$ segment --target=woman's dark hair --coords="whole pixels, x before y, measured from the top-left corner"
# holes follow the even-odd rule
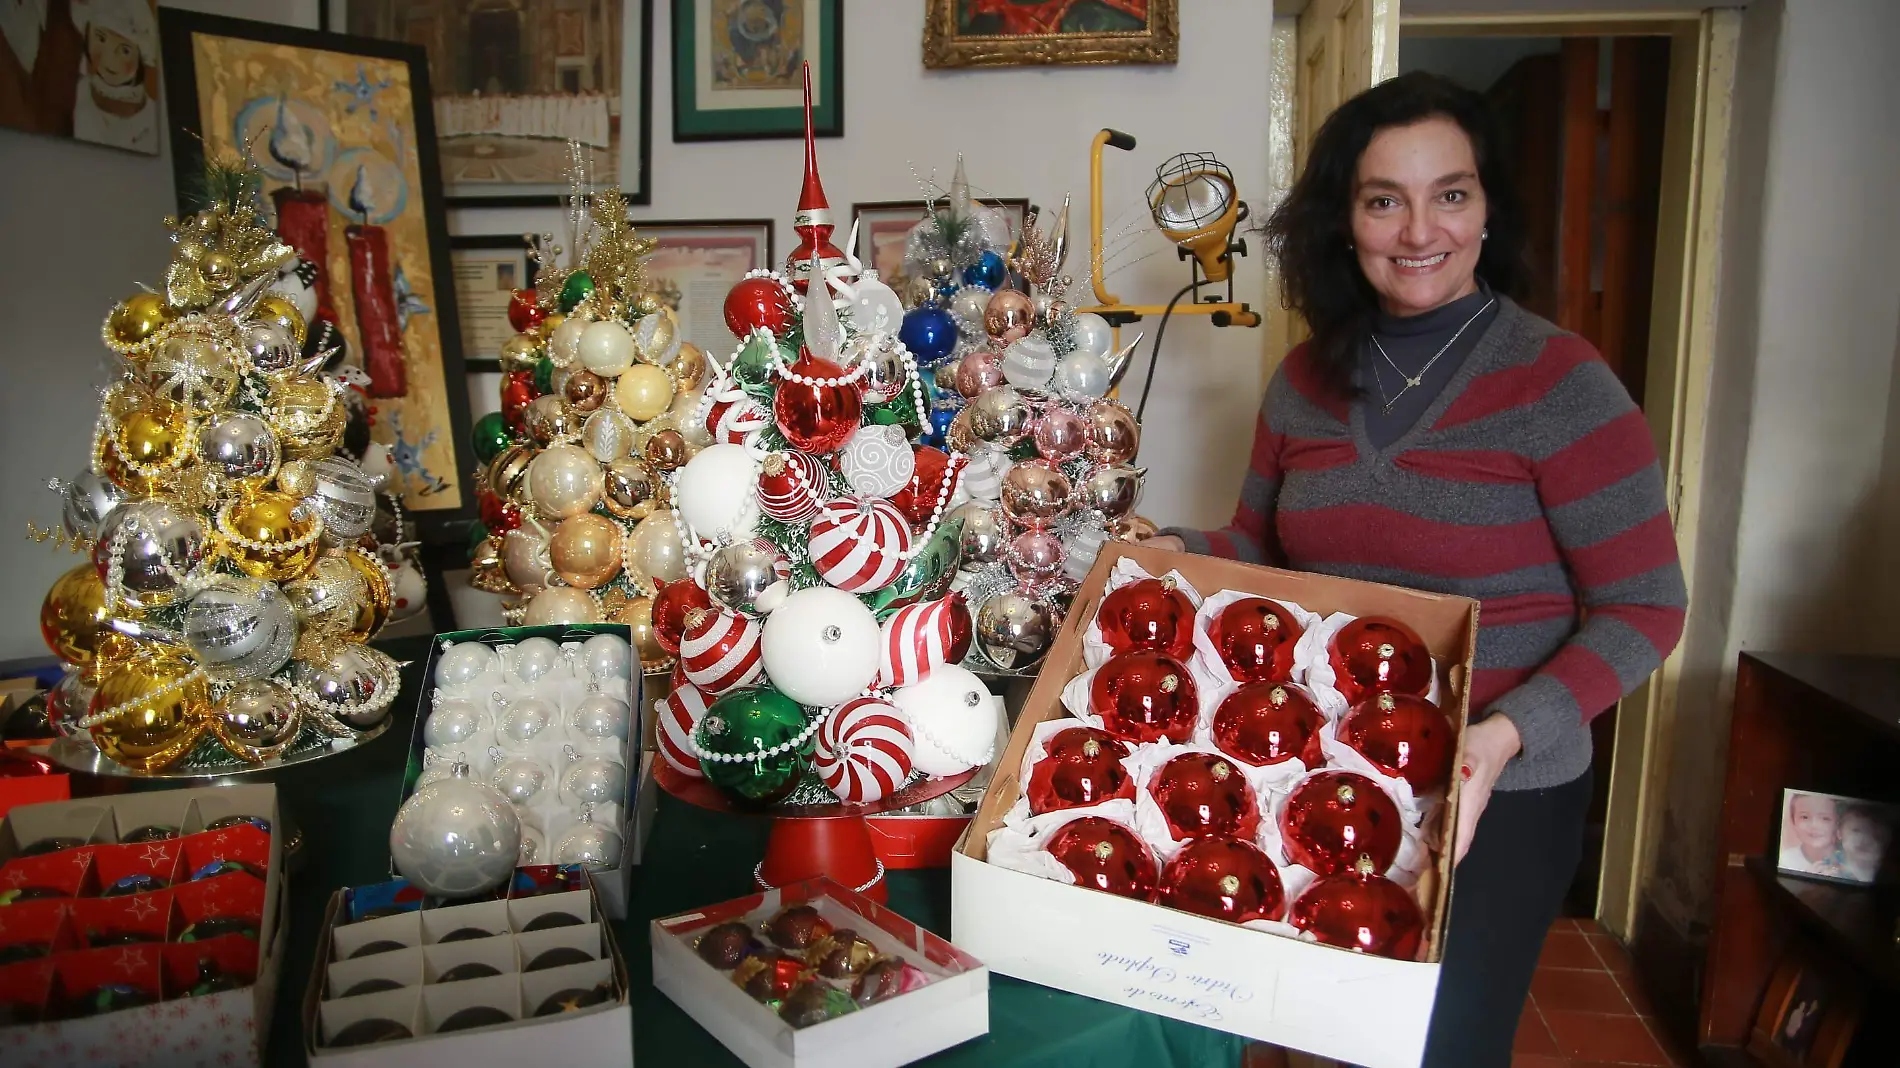
[[[1495,292],[1521,299],[1529,288],[1530,269],[1524,255],[1525,221],[1515,186],[1504,168],[1495,119],[1483,97],[1439,75],[1415,71],[1376,85],[1339,106],[1320,127],[1298,180],[1263,228],[1280,267],[1289,305],[1303,316],[1312,333],[1308,359],[1319,383],[1343,396],[1355,396],[1354,374],[1357,351],[1377,303],[1377,295],[1359,267],[1352,243],[1350,214],[1358,163],[1376,132],[1441,116],[1454,121],[1470,139],[1487,205],[1488,239],[1483,242],[1476,272]]]

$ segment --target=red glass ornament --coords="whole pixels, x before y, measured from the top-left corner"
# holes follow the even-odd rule
[[[763,328],[775,335],[782,334],[790,323],[791,309],[790,299],[777,280],[769,277],[755,277],[742,280],[728,292],[723,307],[726,324],[735,337],[745,339],[757,328]]]
[[[1424,919],[1415,898],[1405,888],[1372,871],[1369,862],[1354,871],[1323,877],[1312,883],[1291,906],[1287,922],[1325,944],[1402,960],[1416,960],[1423,939]]]
[[[1249,765],[1266,766],[1297,757],[1313,768],[1325,763],[1318,742],[1325,718],[1305,690],[1295,686],[1262,682],[1243,685],[1225,698],[1216,710],[1211,728],[1215,748]]]
[[[478,513],[483,524],[492,535],[501,535],[518,528],[524,519],[519,504],[502,499],[484,486],[477,493]]]
[[[1261,812],[1239,767],[1223,756],[1198,752],[1175,756],[1155,771],[1149,783],[1149,790],[1162,813],[1172,836],[1177,840],[1212,835],[1251,838],[1257,829]]]
[[[1084,816],[1064,825],[1051,834],[1046,850],[1075,876],[1077,885],[1141,900],[1151,900],[1156,887],[1158,863],[1146,844],[1129,828],[1102,817]]]
[[[1284,890],[1277,868],[1260,848],[1242,839],[1215,835],[1199,838],[1186,844],[1165,867],[1155,901],[1169,907],[1235,923],[1260,919],[1279,920],[1285,903]]]
[[[1336,676],[1335,685],[1350,704],[1356,704],[1372,693],[1389,692],[1423,695],[1429,691],[1432,675],[1431,655],[1422,640],[1405,624],[1387,617],[1367,616],[1350,621],[1334,635],[1329,648],[1329,659]]]
[[[1405,778],[1416,792],[1433,791],[1449,784],[1455,744],[1451,723],[1440,709],[1425,698],[1409,694],[1381,693],[1360,702],[1340,721],[1336,735],[1385,773]]]
[[[670,655],[678,656],[686,626],[686,618],[696,610],[710,610],[712,606],[708,592],[689,579],[666,581],[655,579],[656,593],[654,597],[652,615],[655,640]]]
[[[1370,859],[1375,872],[1386,871],[1397,857],[1402,837],[1401,817],[1395,803],[1371,778],[1354,772],[1330,771],[1311,775],[1292,791],[1280,813],[1280,827],[1286,859],[1324,876],[1352,870],[1362,856]]]
[[[906,518],[915,533],[921,533],[927,526],[943,496],[944,475],[949,463],[949,455],[934,447],[919,445],[913,447],[914,461],[913,473],[909,482],[888,498]]]
[[[509,429],[518,433],[522,431],[524,414],[526,406],[539,395],[535,388],[532,371],[523,370],[506,372],[503,378],[500,400],[500,410]]]
[[[861,389],[857,381],[838,381],[846,375],[841,367],[801,347],[799,358],[789,369],[791,375],[820,380],[822,384],[813,385],[787,377],[779,378],[773,401],[774,422],[790,443],[800,450],[815,454],[826,454],[836,451],[859,426],[862,412]]]
[[[1143,650],[1117,654],[1102,664],[1090,684],[1090,711],[1101,718],[1107,731],[1120,739],[1138,743],[1155,742],[1165,737],[1176,743],[1187,743],[1198,715],[1197,687],[1183,663],[1157,652]]]
[[[1230,603],[1219,611],[1209,623],[1209,633],[1225,666],[1238,682],[1288,682],[1291,678],[1295,645],[1303,633],[1303,627],[1285,606],[1266,598],[1250,597]]]
[[[1134,784],[1121,762],[1130,752],[1126,744],[1104,731],[1088,727],[1072,727],[1056,733],[1045,742],[1046,756],[1032,768],[1026,791],[1032,815],[1068,808],[1089,806],[1116,798],[1134,799]]]
[[[510,324],[518,333],[526,333],[538,327],[545,319],[547,314],[537,303],[535,290],[531,288],[513,290],[507,310],[507,317]]]
[[[1185,659],[1193,653],[1192,627],[1195,616],[1195,606],[1171,578],[1146,578],[1124,584],[1105,596],[1096,617],[1102,639],[1114,653],[1122,653],[1134,650],[1154,650],[1178,659]]]
[[[48,758],[20,749],[0,749],[0,778],[25,777],[34,777],[59,773],[60,769]]]

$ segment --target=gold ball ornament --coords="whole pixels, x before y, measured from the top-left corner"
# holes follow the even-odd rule
[[[674,391],[672,379],[663,369],[647,364],[636,364],[619,375],[614,386],[615,399],[621,411],[636,422],[642,422],[654,418],[669,409]]]
[[[306,497],[315,492],[317,484],[317,473],[308,460],[294,460],[281,466],[276,480],[279,490],[288,495],[300,498]]]
[[[136,654],[117,659],[102,671],[90,708],[90,715],[107,717],[89,730],[101,753],[117,763],[142,772],[156,772],[174,763],[193,748],[209,725],[209,695],[206,677],[188,657],[164,646],[138,642]]]
[[[539,359],[540,340],[537,335],[528,333],[518,333],[505,340],[499,349],[499,361],[503,371],[532,370]]]
[[[225,749],[238,758],[254,763],[262,763],[278,756],[294,742],[303,727],[303,712],[287,689],[269,680],[246,680],[231,688],[213,708],[210,729]]]
[[[556,572],[568,586],[584,589],[593,589],[606,583],[620,572],[623,534],[619,524],[592,512],[566,518],[555,529],[549,543],[549,558]]]
[[[562,519],[588,512],[600,501],[604,488],[604,478],[600,465],[584,450],[574,445],[558,445],[545,450],[533,460],[528,473],[528,491],[536,509],[547,518]]]
[[[648,440],[643,452],[647,461],[659,470],[672,471],[683,465],[689,457],[688,444],[679,430],[668,429],[652,435]]]
[[[373,637],[389,619],[393,602],[393,590],[388,569],[373,552],[353,546],[341,556],[364,581],[365,597],[360,606],[355,623],[343,637],[348,641],[361,642]]]
[[[665,500],[664,483],[658,476],[651,465],[640,459],[626,459],[607,464],[603,471],[604,479],[603,502],[608,511],[617,517],[635,520],[644,519]]]
[[[672,659],[659,644],[653,625],[653,598],[645,596],[625,598],[610,611],[607,621],[629,625],[631,632],[632,642],[639,656],[644,670],[654,670],[666,667]]]
[[[527,489],[527,476],[533,461],[541,451],[529,444],[517,444],[506,448],[491,461],[488,471],[489,488],[502,500],[528,504]]]
[[[249,316],[250,321],[269,323],[282,328],[290,337],[297,348],[301,349],[307,339],[308,325],[304,317],[290,298],[281,293],[267,291],[254,306]]]
[[[168,324],[173,319],[162,297],[155,293],[141,291],[126,298],[114,307],[108,318],[107,330],[114,345],[123,350],[141,346]]]
[[[670,512],[653,514],[641,521],[628,536],[624,565],[629,573],[643,588],[652,589],[654,578],[669,582],[686,577],[687,570],[679,523]]]
[[[118,470],[108,472],[116,483],[136,495],[151,496],[170,485],[168,479],[191,458],[191,426],[186,414],[179,406],[160,400],[151,400],[127,416],[112,433],[112,450],[119,463]]]
[[[682,342],[672,369],[678,381],[680,390],[687,392],[702,390],[706,384],[708,373],[708,363],[703,351],[690,342]]]
[[[217,292],[229,291],[239,280],[237,263],[230,255],[220,252],[208,252],[198,262],[199,274],[205,285]]]
[[[97,569],[89,561],[71,569],[54,582],[43,602],[40,615],[41,633],[49,648],[65,663],[83,666],[93,663],[97,654],[99,640],[110,614],[106,609],[104,584]]]
[[[321,521],[296,498],[283,493],[263,491],[226,504],[218,513],[215,533],[221,553],[246,575],[281,583],[307,572],[320,550]]]
[[[601,463],[610,463],[627,456],[635,449],[636,429],[626,416],[610,408],[602,408],[587,416],[582,428],[581,443]]]
[[[562,586],[549,586],[534,595],[528,602],[524,618],[524,625],[533,626],[600,622],[600,609],[590,594],[583,590]]]
[[[524,423],[531,437],[538,443],[545,445],[557,438],[573,436],[578,433],[579,423],[575,416],[569,412],[563,397],[557,394],[548,394],[536,398],[528,404],[524,412]]]
[[[519,592],[508,578],[503,559],[503,548],[504,536],[491,534],[477,546],[471,556],[470,567],[471,572],[470,583],[474,588],[490,593],[507,594]]]
[[[318,379],[295,379],[271,389],[271,408],[266,415],[277,435],[283,459],[312,459],[334,453],[342,438],[347,422],[346,408],[327,381]]]
[[[585,414],[598,410],[607,396],[608,388],[606,380],[594,372],[582,369],[573,371],[567,378],[562,388],[563,395],[571,412]]]
[[[537,522],[530,520],[503,536],[501,552],[504,574],[513,587],[523,593],[531,595],[558,583],[559,577],[554,571],[550,562],[549,533]]]
[[[557,312],[547,314],[535,328],[535,332],[543,342],[547,341],[566,319],[566,315]]]
[[[283,585],[283,593],[298,617],[301,633],[307,636],[339,636],[351,633],[356,627],[360,610],[368,598],[367,584],[357,570],[338,554],[326,554],[318,559],[301,575]]]

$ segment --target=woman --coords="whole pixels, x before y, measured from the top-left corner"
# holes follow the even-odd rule
[[[1267,226],[1292,303],[1313,335],[1289,354],[1267,389],[1233,524],[1217,531],[1166,530],[1150,544],[1467,596],[1482,601],[1455,856],[1454,906],[1425,1064],[1450,1068],[1504,1067],[1543,940],[1579,862],[1584,818],[1591,791],[1589,722],[1657,668],[1680,636],[1686,595],[1647,422],[1594,348],[1515,304],[1526,283],[1522,216],[1497,154],[1494,128],[1481,97],[1437,76],[1415,73],[1386,82],[1343,104],[1319,130],[1303,174]]]

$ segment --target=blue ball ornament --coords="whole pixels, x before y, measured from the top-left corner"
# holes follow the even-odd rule
[[[921,436],[921,443],[939,448],[945,448],[948,430],[957,413],[958,408],[933,408],[929,414],[930,428]]]
[[[1006,280],[1008,273],[1002,256],[998,252],[985,250],[977,262],[963,269],[962,279],[965,284],[980,286],[987,289],[994,290]]]
[[[944,308],[933,306],[920,306],[906,313],[898,334],[899,339],[919,362],[929,364],[945,358],[953,352],[960,338],[954,319]]]

